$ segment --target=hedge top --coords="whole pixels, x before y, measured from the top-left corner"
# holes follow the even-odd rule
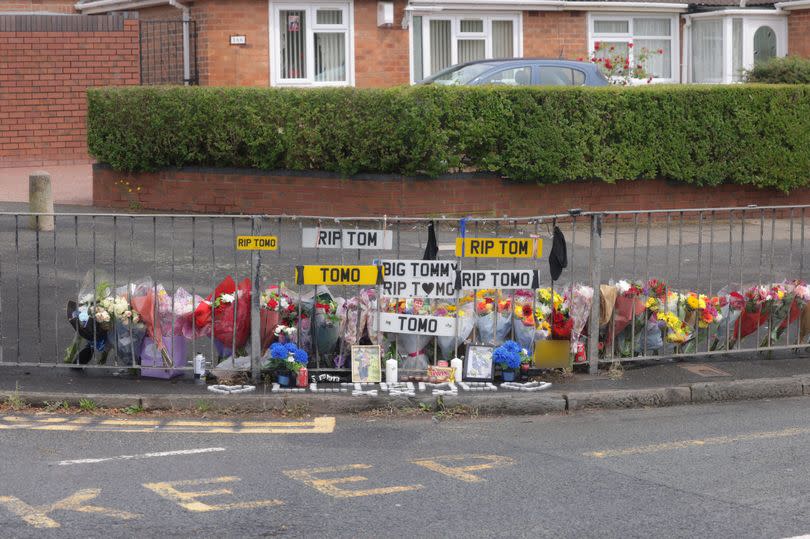
[[[634,88],[529,88],[480,87],[456,88],[425,86],[385,89],[293,89],[186,87],[139,87],[88,90],[88,143],[92,156],[120,171],[153,171],[165,167],[200,166],[333,171],[346,175],[364,172],[435,176],[464,169],[491,172],[517,180],[547,183],[595,179],[611,182],[623,179],[661,178],[701,185],[715,185],[726,182],[789,190],[806,185],[810,176],[810,86],[748,85],[718,86],[654,86]]]

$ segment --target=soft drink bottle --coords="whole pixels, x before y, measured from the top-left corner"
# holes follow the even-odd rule
[[[297,387],[304,388],[308,387],[308,371],[306,367],[301,367],[297,374],[297,378],[296,383]]]

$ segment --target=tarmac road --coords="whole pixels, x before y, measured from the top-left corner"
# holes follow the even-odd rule
[[[810,419],[805,398],[658,409],[613,411],[532,417],[434,420],[370,417],[328,419],[282,420],[283,424],[231,419],[209,421],[209,426],[134,416],[125,420],[86,416],[0,417],[0,529],[5,537],[520,537],[791,537],[810,532]]]

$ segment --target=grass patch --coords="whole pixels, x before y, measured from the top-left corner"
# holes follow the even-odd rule
[[[83,398],[79,402],[79,409],[82,411],[93,411],[98,408],[97,404],[91,399]]]

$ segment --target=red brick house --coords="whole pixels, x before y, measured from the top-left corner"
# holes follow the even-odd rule
[[[607,43],[619,50],[627,50],[628,43],[664,52],[649,59],[646,66],[660,82],[734,82],[743,69],[766,57],[793,54],[810,56],[810,0],[775,3],[771,0],[699,0],[687,3],[667,0],[638,1],[590,0],[261,0],[79,0],[73,7],[84,14],[117,10],[139,10],[142,17],[181,16],[184,11],[196,22],[199,36],[200,83],[212,85],[324,86],[351,85],[362,87],[389,86],[417,81],[451,64],[478,58],[525,56],[576,58],[587,57],[596,42]]]

